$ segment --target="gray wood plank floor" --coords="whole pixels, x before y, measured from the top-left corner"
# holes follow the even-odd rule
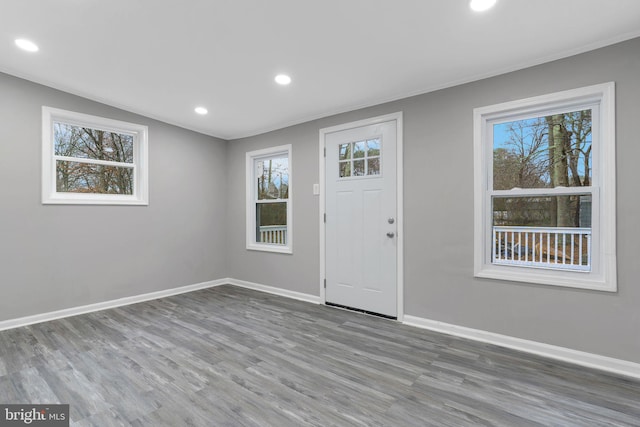
[[[640,382],[497,347],[414,328],[396,322],[324,306],[320,306],[230,286],[220,287],[0,332],[0,403],[70,403],[72,426],[456,426],[640,426]]]

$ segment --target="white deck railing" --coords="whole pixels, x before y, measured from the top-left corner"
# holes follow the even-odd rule
[[[259,226],[259,235],[260,239],[259,242],[264,243],[272,243],[285,245],[287,242],[287,225],[274,225],[270,226]]]
[[[591,257],[592,241],[590,228],[551,227],[547,228],[537,227],[523,227],[493,226],[493,241],[492,260],[494,264],[526,266],[568,270],[591,271]]]

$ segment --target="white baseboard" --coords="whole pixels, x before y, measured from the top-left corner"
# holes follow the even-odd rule
[[[513,349],[579,365],[630,377],[640,379],[640,364],[590,353],[509,336],[465,327],[413,316],[405,315],[403,323],[409,325],[433,331]]]
[[[0,321],[0,331],[58,319],[123,306],[184,293],[217,286],[230,283],[230,279],[224,279],[204,282],[196,284],[154,292],[112,300],[50,312],[13,319]]]
[[[308,294],[292,291],[270,286],[236,279],[230,278],[227,283],[240,287],[259,291],[281,296],[311,303],[320,304],[320,297]]]
[[[517,350],[600,370],[630,377],[640,379],[640,364],[590,353],[475,329],[409,315],[405,315],[402,323],[416,327]],[[118,307],[227,284],[272,294],[316,304],[321,304],[321,297],[231,278],[225,278],[206,282],[102,302],[19,318],[0,321],[0,331],[58,319]]]

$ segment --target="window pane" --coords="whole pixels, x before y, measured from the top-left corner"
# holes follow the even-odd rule
[[[133,168],[125,167],[117,167],[67,161],[56,161],[56,188],[58,192],[129,195],[133,194]]]
[[[591,197],[588,193],[584,195],[550,196],[532,197],[493,197],[493,226],[520,226],[543,227],[591,227]]]
[[[497,197],[493,199],[493,223],[492,262],[495,264],[533,266],[554,269],[591,271],[591,195],[568,195],[566,196],[540,197]]]
[[[256,203],[256,222],[257,226],[256,235],[256,243],[269,243],[287,245],[287,202],[283,203]]]
[[[372,156],[379,156],[380,154],[380,140],[381,139],[377,138],[376,139],[370,140],[367,141],[367,147],[368,149],[367,156],[371,157]]]
[[[592,140],[592,110],[585,110],[502,123],[493,126],[493,190],[506,190],[514,188],[544,188],[590,186],[592,158],[591,150]]]
[[[345,161],[347,162],[340,162],[339,167],[339,171],[340,177],[350,177],[351,175],[351,165],[350,161]]]
[[[54,149],[55,155],[71,157],[112,161],[126,163],[133,163],[133,155],[134,137],[130,134],[103,131],[101,130],[77,126],[59,122],[54,122]]]
[[[378,158],[372,158],[367,160],[368,164],[367,173],[369,175],[379,175],[380,173],[380,159]]]
[[[364,160],[355,160],[353,163],[353,176],[364,176],[365,174],[365,165]]]
[[[347,144],[340,144],[339,149],[339,159],[342,160],[346,160],[351,158],[351,148],[350,150],[351,144],[349,143],[345,143]]]
[[[363,158],[365,155],[365,144],[364,140],[359,142],[354,142],[353,145],[353,157],[356,158]]]
[[[288,199],[289,177],[289,172],[288,157],[280,157],[263,160],[256,160],[255,164],[256,166],[258,181],[257,186],[258,200],[283,199]]]

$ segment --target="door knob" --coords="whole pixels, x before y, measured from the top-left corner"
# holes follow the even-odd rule
[[[388,232],[386,233],[387,237],[392,238],[396,235],[395,234],[394,232]]]

